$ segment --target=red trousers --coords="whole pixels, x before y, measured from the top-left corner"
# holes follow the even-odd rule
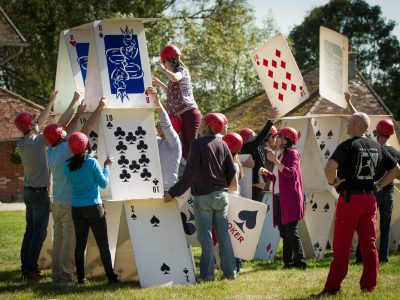
[[[333,260],[330,266],[329,274],[325,286],[325,291],[330,292],[340,289],[342,282],[347,275],[351,243],[354,232],[356,231],[358,235],[363,259],[363,270],[360,282],[360,288],[364,291],[372,291],[376,287],[378,272],[378,256],[376,246],[376,214],[377,206],[374,194],[358,194],[350,196],[350,202],[346,202],[344,195],[339,198],[337,206],[334,232],[333,249]]]
[[[189,153],[190,148],[190,144],[192,140],[197,138],[202,118],[201,112],[197,109],[191,109],[186,111],[180,115],[183,125],[181,133],[182,147],[182,155],[185,160],[187,160]]]

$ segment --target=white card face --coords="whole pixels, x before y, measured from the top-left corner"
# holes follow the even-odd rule
[[[321,96],[343,108],[347,108],[347,103],[344,97],[344,93],[348,88],[348,38],[321,25],[320,30],[320,46],[319,91]]]
[[[317,259],[322,259],[324,255],[325,249],[328,241],[329,233],[331,229],[336,210],[335,199],[329,192],[323,192],[319,193],[308,193],[308,201],[306,206],[306,210],[305,221],[313,247],[316,260]]]
[[[136,264],[128,228],[126,215],[124,206],[123,205],[120,214],[120,220],[119,225],[117,242],[114,265],[114,273],[118,274],[118,279],[124,282],[129,281],[139,281]]]
[[[247,260],[252,260],[254,256],[263,226],[267,210],[267,206],[263,203],[229,194],[228,225],[228,231],[230,236],[235,257]]]
[[[252,177],[253,173],[251,168],[247,168],[243,167],[243,173],[244,173],[243,177],[239,180],[240,192],[241,196],[245,198],[251,199],[252,197]],[[248,159],[250,155],[248,154],[240,154],[239,156],[239,160],[240,160],[242,164]]]
[[[99,139],[99,127],[95,128],[89,133],[88,137],[90,146],[91,146],[91,150],[90,156],[95,157],[97,156],[98,143]],[[81,131],[81,130],[83,126],[93,113],[84,112],[80,117],[78,121],[76,131]],[[104,159],[103,161],[100,162],[104,162]]]
[[[104,137],[103,128],[100,123],[98,129],[98,143],[96,152],[98,161],[99,161],[100,165],[102,165],[106,159],[107,156],[105,150],[105,144]],[[102,200],[112,200],[111,190],[111,186],[109,183],[106,189],[100,189],[100,195]]]
[[[185,234],[186,238],[188,244],[194,247],[200,247],[200,244],[197,238],[197,233],[196,228],[193,211],[193,199],[190,193],[190,189],[181,196],[176,198],[178,202],[180,213]]]
[[[153,114],[152,109],[107,109],[102,111],[102,129],[104,134],[105,148],[105,154],[114,157],[114,163],[110,168],[110,176],[111,200],[123,200],[138,199],[159,198],[163,197],[163,183],[160,165],[158,147],[156,138]]]
[[[305,144],[307,136],[309,121],[309,119],[282,119],[282,122],[283,126],[281,127],[291,127],[297,130],[299,138],[298,142],[296,143],[295,147],[299,152],[301,156],[303,156]]]
[[[393,206],[391,223],[390,232],[390,248],[392,252],[397,252],[399,247],[400,233],[400,193],[399,189],[395,186],[394,193],[394,199]]]
[[[312,118],[311,123],[314,133],[314,137],[317,143],[320,154],[321,159],[324,167],[331,156],[335,150],[339,143],[339,137],[341,126],[341,117],[339,116],[335,117],[335,116],[330,117],[326,116],[327,117]]]
[[[122,202],[118,202],[104,201],[103,203],[105,207],[106,211],[106,218],[107,226],[108,240],[112,263],[114,264],[114,262],[117,244],[118,233],[120,218],[122,206]],[[97,244],[94,238],[92,231],[90,229],[90,235],[89,235],[86,253],[85,267],[85,271],[88,277],[93,277],[100,276],[105,274],[102,262],[101,263],[100,255]]]
[[[65,33],[69,31],[63,31],[60,33],[57,66],[55,88],[58,92],[56,99],[54,103],[53,108],[54,113],[59,114],[63,114],[69,105],[73,97],[76,86],[69,56],[65,39]]]
[[[68,53],[76,87],[76,89],[84,91],[88,64],[89,48],[89,42],[92,36],[92,28],[87,28],[85,29],[73,29],[67,30],[64,36],[65,41],[67,48]]]
[[[253,64],[270,101],[272,106],[276,106],[279,110],[282,116],[289,112],[304,101],[309,98],[309,93],[300,71],[290,50],[282,34],[278,34],[252,53],[252,58]]]
[[[320,157],[320,150],[316,141],[312,125],[309,125],[308,128],[307,136],[301,161],[302,181],[303,185],[303,189],[308,192],[321,192],[330,189],[330,187],[327,182],[324,171],[324,166]]]
[[[266,260],[273,261],[275,256],[278,245],[279,244],[280,236],[278,228],[273,226],[273,201],[271,192],[266,192],[263,201],[267,206],[267,211],[262,229],[254,258],[256,260]]]
[[[146,201],[140,200],[124,202],[126,216],[140,282],[142,287],[159,285],[191,284],[195,283],[195,279],[190,250],[186,242],[185,235],[183,229],[182,223],[179,217],[179,209],[176,201],[165,204],[162,199],[147,199]]]
[[[46,269],[51,267],[52,261],[52,252],[53,238],[54,234],[53,229],[54,221],[53,223],[52,213],[50,213],[49,221],[47,229],[47,233],[46,238],[41,249],[38,260],[38,268],[41,269]]]
[[[145,93],[147,87],[152,87],[150,69],[146,41],[143,23],[137,20],[105,20],[94,22],[94,33],[99,71],[101,79],[102,93],[107,99],[109,103],[109,108],[122,108],[145,107],[149,108],[153,107],[153,103],[148,94]]]

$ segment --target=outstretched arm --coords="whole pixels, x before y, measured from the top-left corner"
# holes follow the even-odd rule
[[[75,131],[76,131],[78,121],[81,116],[85,111],[86,107],[86,105],[83,100],[81,104],[78,106],[77,111],[75,115],[69,123],[66,129],[67,135],[69,135]]]
[[[52,107],[56,98],[58,92],[54,90],[53,90],[50,95],[50,100],[46,107],[40,114],[37,119],[39,129],[41,129],[47,121],[49,115]]]
[[[81,129],[81,132],[88,136],[92,130],[99,126],[100,119],[101,113],[104,107],[105,108],[107,106],[107,102],[105,97],[103,96],[100,100],[100,101],[97,108],[96,109],[88,119]]]
[[[167,91],[168,88],[166,84],[161,81],[158,77],[153,76],[152,78],[152,82],[154,86],[158,86],[162,88],[163,89],[165,90],[163,91]]]
[[[174,82],[178,82],[183,78],[183,74],[180,72],[176,72],[176,73],[169,70],[163,65],[165,64],[159,63],[158,65],[162,71],[169,79],[170,80]]]
[[[347,102],[352,113],[356,113],[357,111],[353,105],[351,101],[352,95],[347,91],[343,94],[345,95],[345,99]]]
[[[75,92],[73,98],[70,104],[66,110],[61,116],[58,121],[58,124],[65,128],[70,121],[72,117],[76,104],[78,103],[81,96],[81,94],[76,91]]]

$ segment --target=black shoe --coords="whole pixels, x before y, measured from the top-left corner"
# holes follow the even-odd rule
[[[300,262],[295,262],[294,265],[295,268],[305,270],[307,267],[307,263],[304,261],[298,261]]]
[[[113,274],[111,275],[107,275],[108,280],[108,284],[117,284],[122,283],[120,282],[122,281],[118,280],[118,276],[117,274]]]
[[[241,259],[236,258],[236,272],[239,273],[242,269],[243,267]]]
[[[294,268],[294,263],[285,263],[282,267],[282,269],[290,269]]]
[[[84,284],[88,281],[87,280],[85,276],[81,277],[79,275],[77,280],[78,284]]]

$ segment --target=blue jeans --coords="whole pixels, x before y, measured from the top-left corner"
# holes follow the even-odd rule
[[[37,262],[39,257],[42,246],[47,234],[47,229],[50,211],[50,199],[47,191],[39,191],[26,187],[25,186],[23,195],[26,208],[26,228],[21,248],[21,268],[22,272],[33,271],[37,270],[38,266]]]
[[[228,222],[227,218],[228,210],[228,196],[227,192],[217,191],[207,195],[194,196],[194,215],[197,232],[197,236],[201,245],[202,251],[200,262],[200,278],[206,280],[214,280],[214,250],[212,236],[212,230],[213,224],[215,229],[220,249],[220,256],[221,266],[224,276],[228,278],[234,278],[236,265],[232,246],[228,231]]]

